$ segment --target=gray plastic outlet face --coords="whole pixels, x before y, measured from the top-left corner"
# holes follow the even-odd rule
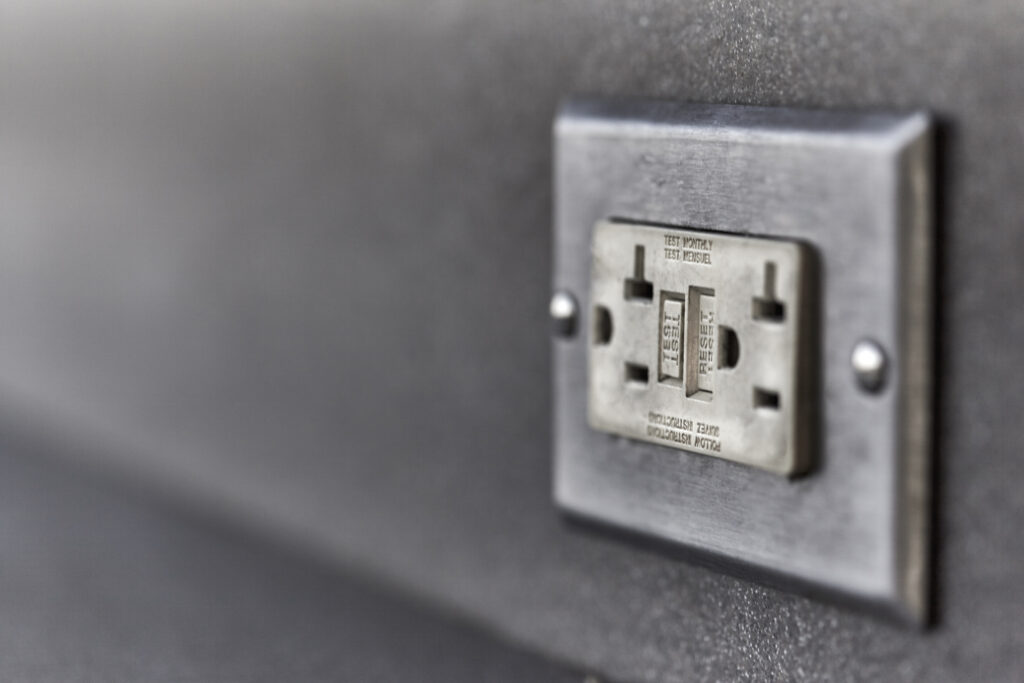
[[[807,288],[810,281],[811,250],[799,242],[601,220],[594,228],[592,242],[591,303],[595,310],[589,340],[588,377],[588,419],[594,429],[728,460],[786,475],[797,475],[808,468],[812,430],[813,310]]]

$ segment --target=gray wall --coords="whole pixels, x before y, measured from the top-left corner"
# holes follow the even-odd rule
[[[628,680],[1010,680],[1024,676],[1024,538],[1017,527],[1023,514],[1024,311],[1018,258],[1024,254],[1024,7],[1013,2],[666,2],[485,0],[302,2],[156,2],[3,0],[0,17],[0,411],[95,442],[98,461],[298,540],[551,655]],[[549,345],[545,315],[550,266],[550,123],[561,96],[582,93],[661,96],[696,101],[835,107],[927,107],[943,120],[942,179],[937,626],[920,634],[854,611],[763,588],[565,524],[550,503]]]

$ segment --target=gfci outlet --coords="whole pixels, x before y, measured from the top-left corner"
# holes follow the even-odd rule
[[[555,217],[553,286],[554,498],[572,516],[656,539],[748,577],[819,596],[838,596],[922,624],[927,618],[932,325],[932,176],[930,119],[923,113],[813,111],[582,97],[566,103],[555,124]]]
[[[786,475],[799,474],[808,467],[813,419],[813,383],[811,261],[811,251],[800,242],[643,225],[621,221],[601,221],[593,228],[590,294],[593,312],[589,348],[588,385],[589,422],[593,428],[745,464]]]

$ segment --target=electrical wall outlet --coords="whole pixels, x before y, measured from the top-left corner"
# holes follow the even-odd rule
[[[930,120],[924,113],[814,111],[609,98],[576,98],[566,103],[555,125],[555,176],[553,400],[554,498],[566,513],[680,546],[748,577],[820,595],[833,592],[919,622],[927,618],[930,425],[932,189]]]
[[[812,425],[813,356],[811,342],[810,249],[799,242],[650,226],[623,222],[602,221],[594,227],[592,244],[591,303],[593,310],[589,350],[588,391],[589,422],[595,429],[738,462],[789,476],[807,469]]]

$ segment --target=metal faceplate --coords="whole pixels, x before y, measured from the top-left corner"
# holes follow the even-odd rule
[[[577,333],[554,341],[554,401],[555,499],[571,513],[676,544],[762,580],[868,603],[920,623],[927,617],[927,528],[929,495],[931,324],[931,140],[929,119],[922,114],[845,113],[628,100],[576,99],[564,106],[555,127],[555,288],[578,303]],[[799,391],[801,406],[793,414],[792,433],[806,437],[802,465],[770,467],[731,462],[706,449],[661,443],[604,421],[622,419],[611,406],[588,415],[590,348],[605,313],[594,297],[622,300],[622,292],[591,284],[595,237],[624,223],[752,237],[803,245],[805,286],[800,308],[814,322],[799,360],[812,382]],[[708,389],[668,355],[622,365],[623,379],[654,382],[676,379],[696,392]],[[650,291],[658,334],[675,334],[671,316],[686,316],[686,297]],[[691,281],[700,315],[700,293],[732,286],[726,277],[712,284]],[[615,247],[616,268],[628,267],[630,253]],[[645,248],[656,248],[658,236],[636,234],[622,239],[651,239]],[[801,469],[808,471],[799,478],[779,477]]]

